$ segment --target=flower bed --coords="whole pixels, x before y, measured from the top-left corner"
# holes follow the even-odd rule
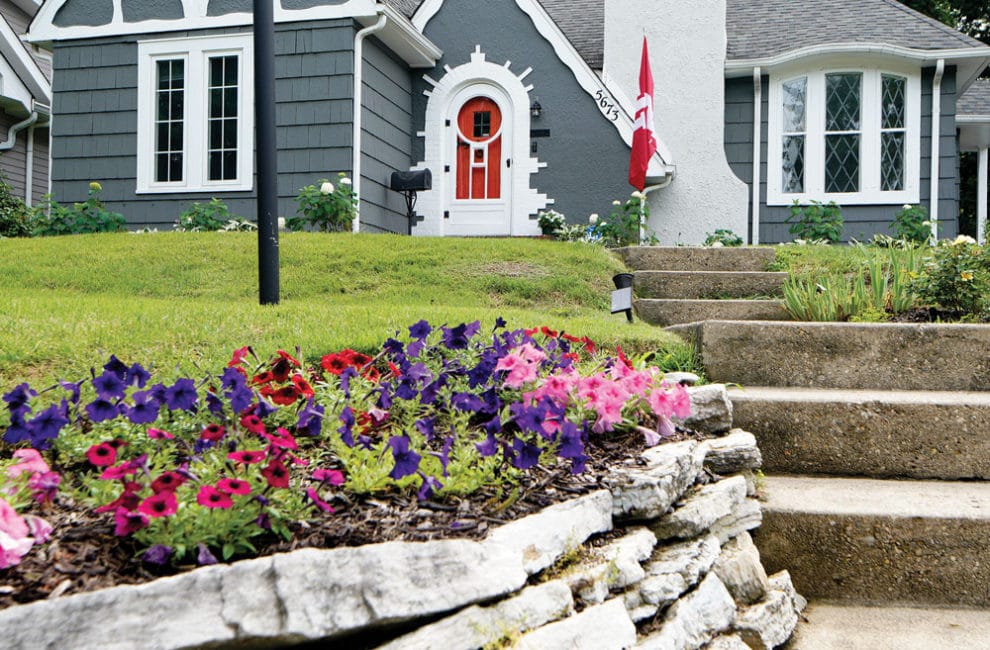
[[[422,320],[409,328],[407,336],[390,338],[374,358],[349,350],[327,355],[311,368],[286,351],[261,359],[248,347],[236,350],[224,371],[155,383],[149,370],[113,358],[89,380],[63,383],[38,392],[24,383],[3,395],[8,410],[3,443],[13,453],[0,477],[5,497],[0,500],[1,606],[67,592],[93,589],[115,582],[137,582],[192,566],[305,546],[334,546],[379,541],[384,528],[397,539],[429,539],[448,535],[481,536],[489,525],[594,487],[586,469],[675,434],[670,417],[685,417],[691,408],[684,388],[666,384],[660,372],[624,355],[599,351],[591,340],[543,329],[507,331],[501,321],[485,336],[479,323],[434,327]]]

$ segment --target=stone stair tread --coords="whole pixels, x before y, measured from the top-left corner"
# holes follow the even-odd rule
[[[632,269],[656,269],[663,268],[690,271],[716,270],[763,271],[775,260],[776,251],[771,247],[677,247],[643,246],[616,249],[615,251],[627,266]]]
[[[799,623],[795,637],[787,647],[791,650],[933,650],[937,648],[985,648],[990,646],[990,610],[952,607],[863,606],[842,604],[830,601],[812,601],[804,612],[805,620]]]
[[[924,518],[931,519],[960,519],[990,522],[990,482],[935,481],[793,476],[766,477],[764,511],[791,512],[843,516]]]
[[[749,386],[729,386],[730,399],[734,401],[796,401],[821,403],[844,402],[859,404],[874,402],[881,402],[891,404],[921,404],[990,406],[990,392],[982,391],[929,391],[862,389],[835,389],[795,387]]]
[[[650,270],[638,270],[634,271],[634,275],[657,275],[682,276],[691,276],[712,277],[716,276],[737,277],[756,277],[771,278],[785,280],[788,276],[788,272],[760,271],[726,271],[716,270],[694,271],[673,270],[661,269],[652,269]]]
[[[752,296],[781,296],[788,273],[759,271],[689,271],[641,270],[634,272],[633,285],[636,295],[642,298],[677,299],[705,299],[744,298]]]
[[[662,326],[715,319],[720,320],[727,318],[748,318],[764,320],[768,318],[788,319],[789,317],[780,300],[747,298],[731,299],[651,298],[638,298],[635,303],[636,313],[645,322]]]

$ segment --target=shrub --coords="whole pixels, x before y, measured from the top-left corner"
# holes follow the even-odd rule
[[[600,218],[594,213],[590,218],[589,239],[599,242],[608,247],[620,247],[640,244],[640,237],[641,223],[645,223],[649,217],[649,210],[643,193],[637,191],[632,193],[629,199],[623,202],[617,200],[613,202],[612,212],[606,218]]]
[[[894,221],[891,225],[898,239],[921,245],[927,243],[930,239],[932,234],[931,223],[928,219],[927,210],[922,206],[914,206],[906,204],[896,213]]]
[[[942,240],[932,251],[932,256],[925,263],[910,285],[920,302],[949,311],[980,318],[986,317],[990,309],[990,252],[986,247],[978,245],[971,237],[959,236],[953,241]]]
[[[28,209],[23,201],[11,193],[11,189],[4,176],[0,173],[0,237],[26,237],[32,235],[28,221]]]
[[[743,245],[743,238],[728,229],[716,229],[714,233],[706,233],[706,238],[703,244],[705,246],[711,246],[738,247]]]
[[[832,243],[837,242],[840,238],[843,226],[843,220],[841,214],[841,208],[834,201],[824,204],[818,201],[811,201],[810,205],[803,206],[795,199],[790,209],[791,214],[785,221],[790,224],[789,232],[801,240],[825,240]]]
[[[97,182],[91,182],[88,191],[88,199],[81,203],[74,203],[71,209],[57,203],[50,195],[46,195],[41,203],[32,209],[31,222],[33,234],[40,236],[50,236],[105,232],[119,232],[125,230],[126,222],[121,214],[107,210],[99,197],[103,187]]]
[[[240,216],[230,213],[226,204],[218,198],[212,198],[209,203],[205,205],[195,202],[184,212],[180,216],[175,225],[176,230],[194,232],[227,230],[230,222],[238,223],[244,221]]]
[[[345,232],[350,230],[356,213],[357,198],[352,189],[351,181],[342,171],[338,176],[338,182],[336,188],[328,179],[320,179],[318,185],[309,185],[301,188],[296,200],[299,205],[297,212],[298,216],[288,219],[286,225],[289,230],[298,231],[308,227],[324,232]]]
[[[554,210],[550,209],[545,211],[540,211],[538,215],[538,223],[543,235],[557,236],[558,232],[566,225],[566,220],[564,215]]]

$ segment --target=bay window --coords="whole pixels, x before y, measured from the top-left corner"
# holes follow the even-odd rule
[[[769,91],[767,204],[772,205],[789,205],[796,199],[803,204],[813,200],[850,205],[917,203],[919,199],[920,139],[920,76],[915,72],[890,72],[885,70],[838,68],[772,76]]]

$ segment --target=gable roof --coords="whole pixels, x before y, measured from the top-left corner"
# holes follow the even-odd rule
[[[592,69],[601,70],[603,62],[604,36],[604,0],[537,0],[543,7],[581,56]],[[386,4],[390,5],[407,18],[411,18],[425,0],[385,0]]]
[[[954,50],[985,46],[981,42],[893,0],[814,0],[806,2],[791,0],[727,0],[728,60],[767,58],[797,49],[829,44],[850,43],[877,43],[919,50]]]
[[[990,121],[990,79],[978,79],[958,98],[956,108],[957,117],[968,118],[978,117],[985,121]]]

